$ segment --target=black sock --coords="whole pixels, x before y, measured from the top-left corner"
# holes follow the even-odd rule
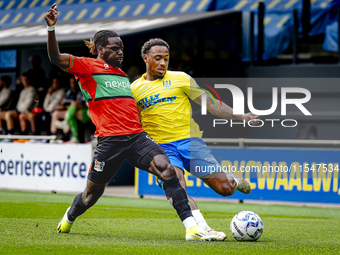
[[[69,141],[70,140],[69,135],[68,133],[64,134],[66,133],[63,133],[63,137],[62,140],[65,141]]]
[[[68,211],[67,216],[70,221],[74,221],[77,217],[83,214],[90,206],[89,207],[85,206],[82,199],[82,194],[84,193],[79,193],[75,198],[72,205],[71,206],[70,210]]]
[[[192,216],[191,210],[187,196],[186,192],[185,191],[182,186],[181,186],[177,177],[175,177],[163,183],[163,187],[165,191],[167,197],[169,197],[169,201],[175,209],[181,220],[183,221],[187,218],[191,216]]]
[[[20,134],[23,135],[28,135],[29,131],[30,130],[26,129],[23,131],[21,130]]]
[[[14,134],[15,130],[15,128],[11,129],[9,129],[7,133],[8,134]]]

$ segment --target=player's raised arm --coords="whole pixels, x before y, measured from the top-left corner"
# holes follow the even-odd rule
[[[54,27],[56,23],[58,18],[58,14],[57,5],[53,4],[50,9],[46,12],[45,17],[46,22],[48,26],[48,39],[47,46],[49,58],[51,63],[56,65],[64,69],[68,67],[69,65],[70,56],[67,54],[60,54],[59,49],[55,34],[55,29]]]
[[[217,105],[210,96],[207,96],[207,110],[212,114],[221,118],[228,119],[233,119],[249,121],[249,120],[253,120],[253,124],[257,124],[257,119],[261,116],[251,113],[250,113],[239,115],[234,115],[233,113],[233,109],[224,103],[222,101],[222,106],[218,101]],[[202,99],[202,95],[197,98],[194,101],[200,105],[201,105]]]

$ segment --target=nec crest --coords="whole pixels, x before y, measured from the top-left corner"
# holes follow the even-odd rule
[[[96,170],[98,172],[102,172],[104,168],[105,164],[105,162],[100,162],[96,160],[95,163],[94,170]]]

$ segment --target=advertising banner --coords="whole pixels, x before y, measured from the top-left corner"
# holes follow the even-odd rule
[[[85,187],[87,174],[92,158],[92,146],[89,144],[70,144],[66,145],[58,144],[28,144],[0,143],[0,188],[11,189],[36,190],[43,191],[56,191],[81,192]]]
[[[339,163],[340,155],[340,150],[304,149],[235,148],[212,147],[211,151],[217,161],[221,165],[221,169],[207,169],[202,167],[195,170],[210,173],[218,171],[230,171],[242,176],[250,183],[252,190],[250,194],[246,195],[236,191],[230,198],[243,200],[244,199],[275,201],[310,202],[311,203],[340,203]],[[164,191],[158,186],[154,176],[146,172],[136,169],[136,177],[137,190],[139,195],[164,195]],[[203,181],[186,172],[185,176],[188,189],[187,194],[193,197],[208,198],[224,198],[205,185]]]

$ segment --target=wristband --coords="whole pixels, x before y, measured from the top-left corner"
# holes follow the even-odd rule
[[[53,26],[47,26],[47,30],[50,31],[54,31],[55,29],[55,25],[51,25]]]

